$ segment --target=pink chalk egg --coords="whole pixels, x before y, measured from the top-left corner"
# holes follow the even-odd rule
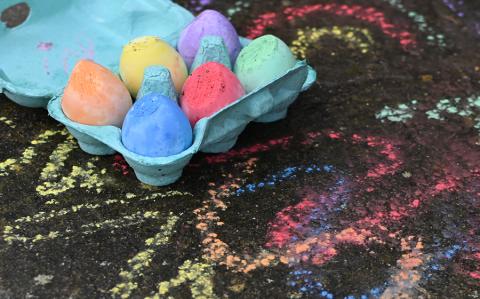
[[[222,38],[227,48],[232,64],[234,63],[242,47],[237,33],[234,27],[226,17],[220,13],[214,10],[205,10],[195,18],[195,20],[186,27],[181,33],[177,46],[179,52],[189,68],[192,64],[199,48],[202,38],[206,36],[218,36]]]
[[[192,127],[202,118],[210,116],[236,100],[242,97],[245,93],[244,89],[235,74],[222,64],[214,62],[209,62],[197,68],[187,79],[184,85],[180,100],[180,105],[191,123]]]

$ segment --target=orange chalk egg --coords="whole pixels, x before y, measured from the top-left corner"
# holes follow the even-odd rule
[[[124,119],[128,111],[132,105],[132,100],[129,92],[121,80],[108,69],[90,60],[81,60],[75,65],[64,92],[61,103],[63,111],[67,117],[76,122],[88,125],[111,125],[121,127]]]

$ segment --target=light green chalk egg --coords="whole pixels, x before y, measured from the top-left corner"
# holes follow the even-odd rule
[[[240,52],[235,64],[234,71],[237,76],[244,87],[246,92],[248,93],[257,88],[265,85],[278,78],[284,74],[296,64],[296,59],[287,45],[280,39],[272,35],[265,35],[254,40]]]

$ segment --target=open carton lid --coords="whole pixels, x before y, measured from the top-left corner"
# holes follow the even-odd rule
[[[30,8],[29,16],[21,25],[9,29],[0,21],[0,89],[12,100],[23,106],[34,107],[45,107],[51,98],[61,93],[76,62],[81,59],[90,59],[117,72],[122,47],[131,40],[139,36],[150,35],[158,36],[175,47],[181,30],[193,20],[194,16],[187,10],[169,0],[117,0],[113,1],[49,0],[1,0],[0,11],[19,3],[26,3]]]

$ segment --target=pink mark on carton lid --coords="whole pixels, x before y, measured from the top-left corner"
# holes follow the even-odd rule
[[[53,47],[53,43],[51,42],[41,42],[37,45],[37,49],[41,50],[42,51],[48,51]]]

